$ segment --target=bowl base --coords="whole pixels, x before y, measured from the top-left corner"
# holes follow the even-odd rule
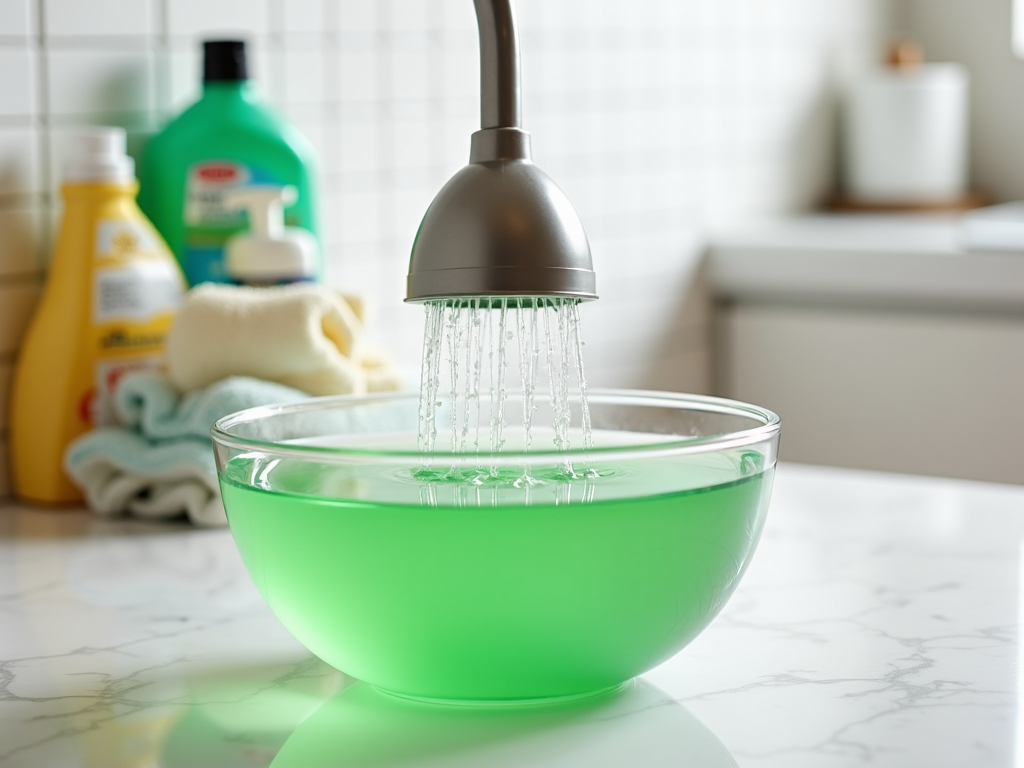
[[[454,699],[426,697],[392,691],[384,688],[373,686],[375,690],[392,697],[422,703],[450,706],[498,708],[511,708],[556,705],[588,699],[618,692],[634,684],[634,678],[621,683],[596,690],[573,694],[559,696],[517,699]]]

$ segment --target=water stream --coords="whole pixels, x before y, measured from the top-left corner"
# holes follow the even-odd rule
[[[510,420],[521,421],[521,434],[514,449],[527,454],[535,450],[566,452],[560,470],[567,480],[590,475],[590,466],[574,467],[568,456],[574,404],[579,415],[584,450],[593,448],[584,366],[578,299],[536,297],[528,299],[450,299],[427,302],[422,363],[418,447],[424,455],[422,475],[437,477],[445,476],[430,454],[446,448],[438,446],[439,433],[446,436],[452,454],[472,454],[478,457],[474,478],[452,478],[474,480],[499,476],[494,458],[507,448]],[[511,388],[523,392],[521,413],[509,414],[506,405]],[[528,460],[514,482],[519,487],[537,483]],[[551,427],[543,433],[553,432],[552,445],[534,444],[538,426]],[[550,423],[538,424],[538,414]],[[550,405],[541,410],[539,400]],[[457,474],[453,465],[448,476]]]

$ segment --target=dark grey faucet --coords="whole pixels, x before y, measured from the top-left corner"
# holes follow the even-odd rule
[[[475,0],[479,29],[481,72],[481,129],[471,136],[470,163],[449,180],[429,206],[414,241],[407,284],[407,302],[467,298],[503,298],[511,304],[548,296],[596,300],[596,284],[589,244],[580,219],[562,190],[531,161],[530,134],[521,129],[521,97],[518,40],[512,0]]]

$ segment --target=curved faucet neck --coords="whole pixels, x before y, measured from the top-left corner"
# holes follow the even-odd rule
[[[480,51],[481,129],[521,127],[521,108],[519,47],[513,0],[474,0],[479,29]]]

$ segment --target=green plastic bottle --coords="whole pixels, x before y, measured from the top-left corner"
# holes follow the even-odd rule
[[[203,96],[149,141],[141,165],[139,204],[170,246],[191,285],[203,282],[233,282],[225,267],[225,242],[232,236],[248,228],[245,212],[228,204],[228,192],[250,185],[294,186],[298,199],[285,210],[285,224],[317,234],[313,180],[313,149],[306,138],[266,108],[248,75],[244,41],[208,41],[204,43]]]

